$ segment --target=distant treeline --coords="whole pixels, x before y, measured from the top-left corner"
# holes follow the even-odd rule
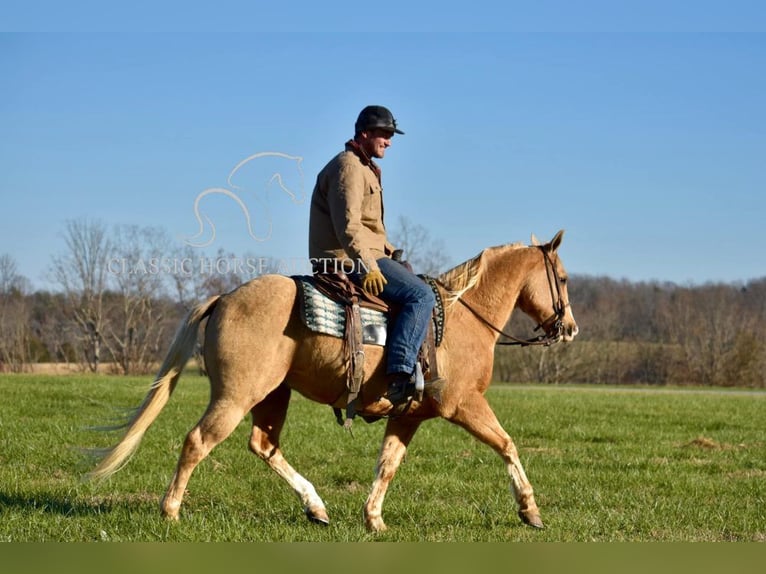
[[[574,276],[569,283],[570,301],[581,332],[573,342],[544,348],[498,347],[496,351],[495,378],[502,381],[534,381],[548,383],[570,383],[735,386],[766,388],[766,277],[741,284],[707,284],[699,286],[680,286],[668,283],[618,281],[604,277]],[[508,328],[521,332],[529,328],[528,320],[515,314]]]
[[[766,277],[740,285],[726,284],[683,286],[666,283],[637,283],[601,277],[575,276],[570,279],[570,300],[581,332],[573,343],[541,347],[496,347],[495,379],[499,381],[561,383],[739,386],[766,388]],[[102,291],[95,301],[93,294],[36,292],[26,293],[11,287],[0,294],[0,370],[22,371],[39,362],[64,362],[80,365],[83,370],[95,370],[107,363],[118,373],[151,373],[164,355],[174,331],[192,301],[187,298],[146,290]],[[527,337],[532,333],[529,319],[516,313],[507,327],[513,333]],[[200,297],[232,287],[215,280],[198,286],[194,295]]]

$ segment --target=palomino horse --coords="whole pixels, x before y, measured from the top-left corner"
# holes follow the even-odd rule
[[[310,521],[327,524],[329,519],[323,502],[312,484],[293,469],[281,453],[279,442],[292,389],[317,402],[340,407],[345,405],[347,394],[342,340],[309,331],[301,321],[296,303],[296,285],[290,277],[265,274],[224,295],[212,297],[192,310],[179,329],[162,367],[142,404],[128,423],[124,438],[108,452],[89,476],[104,479],[121,468],[138,446],[144,434],[168,400],[196,344],[199,324],[206,317],[204,355],[211,386],[211,398],[205,414],[186,437],[175,473],[160,505],[164,516],[177,520],[186,486],[195,467],[232,432],[249,410],[252,418],[252,433],[248,447],[289,483],[299,497]],[[545,333],[536,342],[572,341],[578,330],[568,302],[566,274],[557,253],[564,232],[560,231],[548,244],[528,246],[516,244],[484,249],[479,255],[440,276],[446,310],[444,338],[436,353],[441,374],[447,381],[437,388],[427,385],[421,401],[415,401],[404,415],[388,418],[372,487],[363,509],[367,528],[375,532],[387,529],[381,515],[384,496],[411,439],[424,420],[440,416],[460,426],[498,453],[506,465],[522,522],[543,528],[531,485],[523,469],[514,442],[503,429],[484,396],[492,377],[494,347],[515,306],[531,317]],[[393,407],[383,396],[386,387],[384,349],[370,345],[366,349],[366,374],[356,411],[363,416],[385,416]]]

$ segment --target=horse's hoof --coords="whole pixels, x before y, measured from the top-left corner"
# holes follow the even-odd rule
[[[378,517],[379,518],[368,518],[366,521],[366,527],[369,532],[377,533],[381,533],[387,531],[387,527],[382,518]]]
[[[180,503],[176,504],[171,503],[163,499],[160,506],[160,510],[163,517],[168,520],[173,521],[179,521],[180,507]]]
[[[545,528],[538,511],[519,511],[518,514],[523,523],[532,527],[539,529],[543,529]]]
[[[318,524],[324,526],[329,526],[329,517],[324,509],[313,511],[306,507],[305,512],[306,516],[311,523]]]

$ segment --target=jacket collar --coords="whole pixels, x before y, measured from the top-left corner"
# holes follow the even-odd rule
[[[362,164],[370,168],[375,174],[380,184],[382,172],[380,168],[365,152],[356,140],[352,139],[345,144],[346,151],[351,151],[361,160]]]

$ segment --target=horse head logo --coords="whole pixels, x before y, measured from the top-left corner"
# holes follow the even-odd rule
[[[271,237],[273,227],[269,209],[268,192],[275,187],[288,196],[292,203],[299,204],[305,200],[304,177],[302,166],[303,158],[279,152],[259,152],[248,157],[238,163],[229,174],[227,181],[228,187],[217,187],[205,189],[197,195],[194,204],[194,213],[198,223],[198,230],[195,235],[184,238],[185,243],[193,247],[206,247],[216,239],[216,229],[212,219],[202,212],[201,205],[204,198],[211,195],[222,195],[231,199],[238,205],[244,216],[249,236],[256,241],[265,242]],[[262,217],[262,229],[258,233],[254,227],[256,222],[251,215],[251,210],[241,197],[242,192],[248,191],[233,182],[243,179],[248,169],[264,165],[272,166],[272,162],[260,161],[268,158],[279,160],[280,168],[272,172],[267,178],[259,177],[261,189],[256,189],[253,194],[256,203],[260,208],[259,213]],[[210,231],[206,233],[206,222]]]

